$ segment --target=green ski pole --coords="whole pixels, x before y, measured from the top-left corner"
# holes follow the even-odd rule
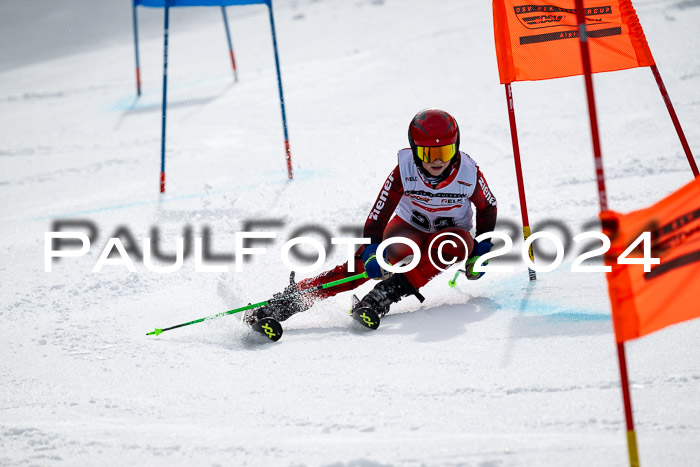
[[[263,306],[289,298],[294,295],[301,295],[328,288],[363,278],[368,278],[367,272],[363,272],[363,273],[338,280],[300,291],[294,294],[287,294],[265,301],[245,306],[199,319],[165,328],[157,328],[153,331],[146,334],[147,335],[155,335],[157,336],[166,331],[202,322],[206,320],[237,313],[243,311]]]
[[[453,278],[454,279],[449,280],[448,284],[449,284],[450,287],[455,287],[456,285],[457,279],[460,273],[467,274],[466,270],[464,270],[458,269],[455,274]]]

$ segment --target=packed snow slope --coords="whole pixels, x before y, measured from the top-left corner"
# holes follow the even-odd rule
[[[604,274],[571,273],[570,266],[582,246],[572,244],[562,266],[530,283],[521,259],[512,273],[492,273],[449,289],[445,273],[423,289],[424,304],[409,297],[395,306],[375,333],[355,331],[348,315],[350,293],[334,297],[285,322],[285,335],[276,345],[253,340],[234,315],[147,337],[146,332],[264,300],[284,287],[289,272],[278,259],[283,242],[310,224],[345,238],[360,227],[406,139],[407,124],[417,111],[430,105],[450,111],[460,123],[462,148],[478,161],[499,203],[500,229],[517,239],[520,213],[503,86],[498,81],[489,1],[275,0],[276,21],[295,178],[288,182],[268,14],[263,5],[228,8],[240,79],[234,85],[219,9],[173,9],[170,36],[166,194],[159,195],[162,49],[161,10],[139,9],[144,94],[136,100],[129,1],[121,0],[121,13],[105,15],[95,2],[69,2],[72,14],[59,10],[64,2],[45,2],[34,24],[15,1],[3,4],[2,27],[15,31],[0,47],[1,54],[23,63],[0,71],[0,465],[316,465],[625,466],[628,461],[617,359]],[[513,84],[532,230],[548,230],[566,240],[593,227],[598,208],[583,79],[577,78]],[[650,70],[640,69],[594,76],[611,209],[623,212],[648,206],[693,178]],[[644,466],[692,466],[700,459],[700,321],[675,326],[626,345],[640,454]],[[700,153],[700,3],[696,0],[636,0],[635,5],[656,60],[693,150]],[[172,255],[178,236],[209,237],[213,254],[233,254],[236,231],[277,231],[277,239],[236,273],[233,259],[210,263],[228,271],[196,273],[193,255],[173,274],[150,272],[137,257],[144,239],[158,237],[160,250]],[[58,221],[90,222],[96,235],[86,256],[53,260],[51,273],[44,270],[44,236]],[[111,236],[119,236],[130,250],[136,271],[107,263],[99,274],[91,271]],[[70,31],[101,31],[112,39],[86,38],[76,50],[64,41]],[[343,261],[345,252],[337,247],[327,258],[325,269]]]

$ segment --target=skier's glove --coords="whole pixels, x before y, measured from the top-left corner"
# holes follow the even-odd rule
[[[376,251],[379,245],[380,244],[374,244],[366,245],[361,255],[365,270],[369,278],[383,280],[389,278],[392,274],[392,273],[383,269],[378,263],[376,257]],[[383,255],[386,262],[386,250]]]
[[[486,272],[477,272],[473,271],[474,266],[481,256],[489,252],[494,245],[488,241],[476,242],[470,256],[465,263],[466,275],[467,279],[472,280],[476,280],[482,277]],[[485,261],[482,265],[487,265],[489,261]]]

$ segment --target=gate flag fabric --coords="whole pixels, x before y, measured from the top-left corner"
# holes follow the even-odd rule
[[[616,341],[620,343],[646,335],[670,325],[700,317],[700,177],[648,208],[626,214],[603,210],[600,215],[604,232],[612,241],[611,248],[605,256],[605,264],[612,267],[612,272],[606,274],[611,303]],[[660,264],[652,265],[648,273],[641,264],[617,264],[617,259],[643,232],[651,232],[651,257],[660,258]],[[642,252],[640,245],[635,251]],[[633,253],[629,257],[641,256]]]
[[[579,43],[579,31],[576,17],[575,0],[493,0],[494,30],[500,80],[504,84],[516,81],[542,80],[583,74]],[[655,64],[631,0],[587,0],[585,9],[586,27],[589,39],[592,69],[594,73],[648,66]]]

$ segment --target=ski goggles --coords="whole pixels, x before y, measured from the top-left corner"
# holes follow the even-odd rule
[[[433,147],[416,146],[416,151],[418,158],[424,162],[429,163],[439,159],[444,162],[448,162],[456,155],[456,144],[450,144],[448,145]]]

